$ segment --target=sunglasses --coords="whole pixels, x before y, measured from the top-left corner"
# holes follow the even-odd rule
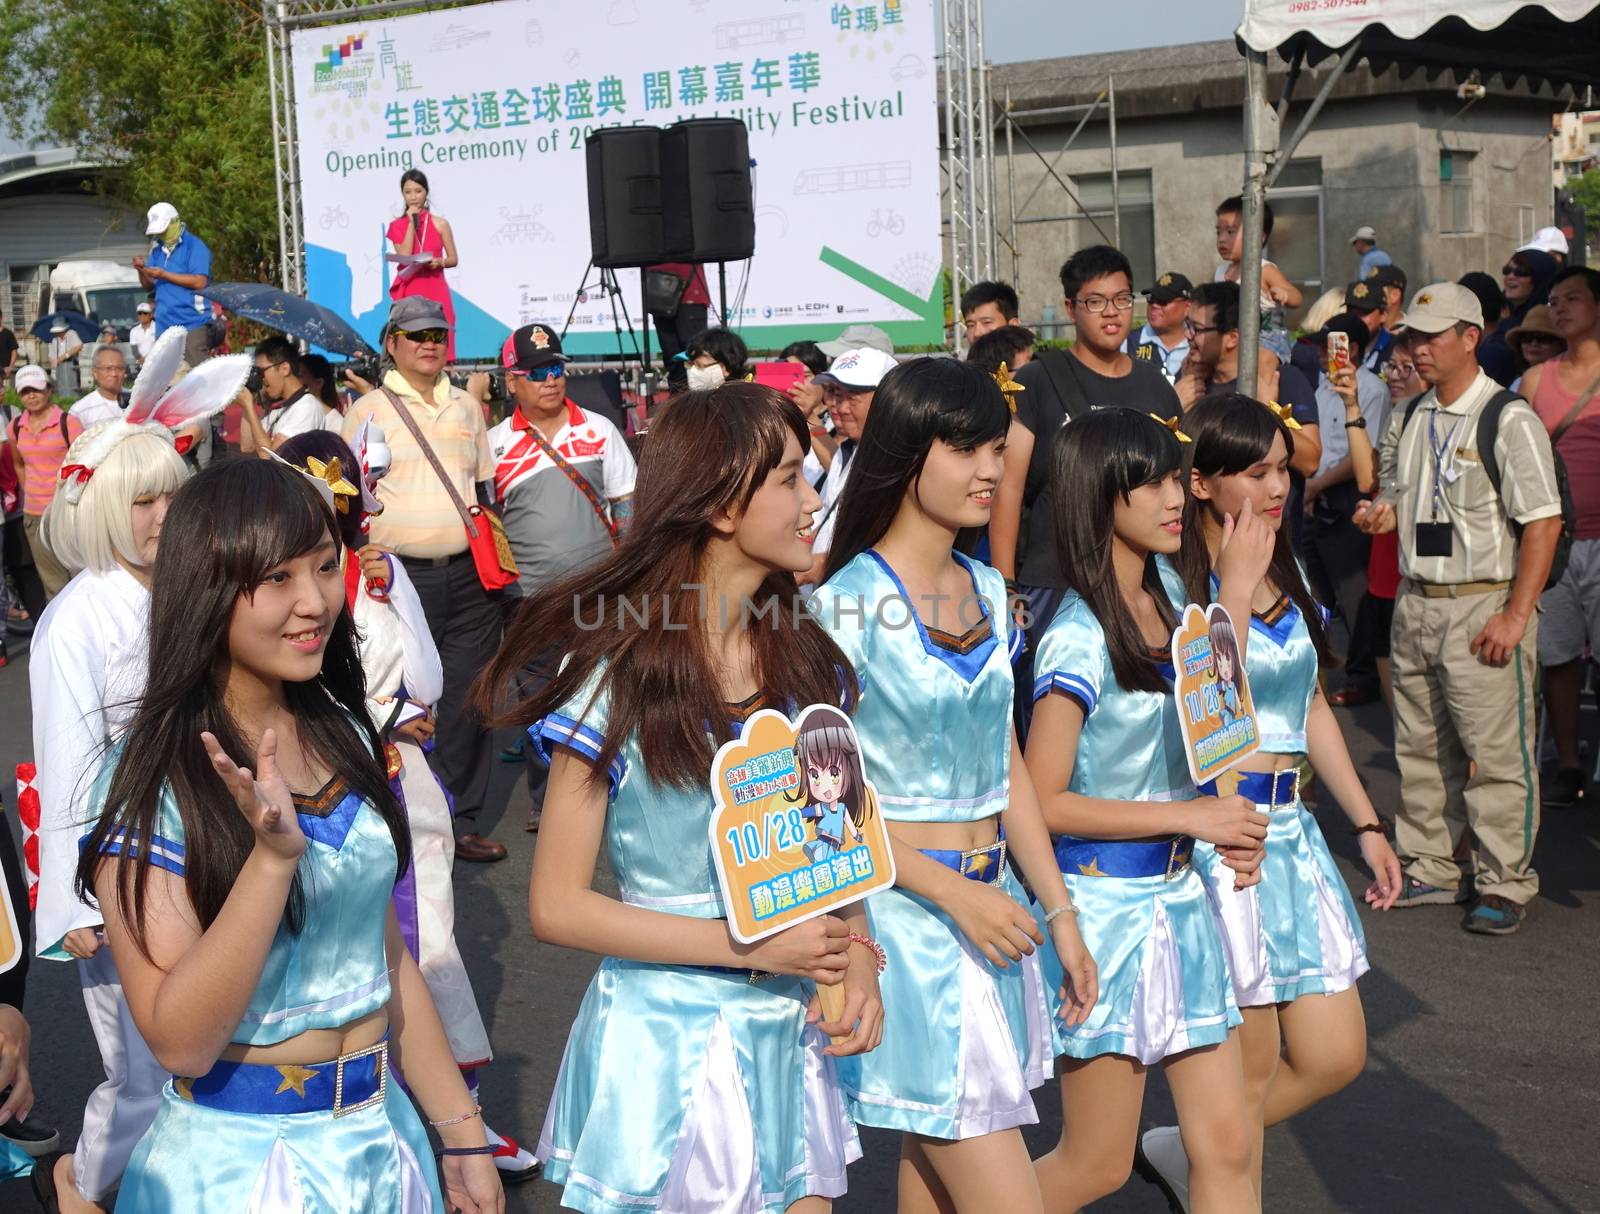
[[[542,382],[563,377],[565,373],[564,364],[557,362],[540,366],[528,371],[517,370],[510,372],[515,376],[528,379],[534,382]]]
[[[430,328],[426,329],[410,331],[400,329],[399,334],[414,344],[443,344],[447,341],[448,330],[444,328]]]
[[[1510,263],[1502,267],[1502,276],[1508,276],[1525,277],[1529,278],[1533,277],[1533,270],[1530,268],[1526,268]]]

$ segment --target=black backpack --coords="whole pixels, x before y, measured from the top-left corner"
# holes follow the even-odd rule
[[[1502,389],[1493,396],[1481,412],[1477,422],[1475,440],[1478,453],[1493,490],[1502,498],[1502,473],[1495,450],[1501,417],[1508,405],[1524,399],[1513,391]],[[1561,511],[1561,529],[1545,586],[1548,590],[1560,581],[1566,570],[1574,540],[1576,513],[1567,470],[1563,459],[1551,441],[1553,465]],[[1426,392],[1413,397],[1407,402],[1402,421],[1402,434],[1409,423]],[[1515,520],[1509,520],[1512,529],[1520,544],[1523,526]]]

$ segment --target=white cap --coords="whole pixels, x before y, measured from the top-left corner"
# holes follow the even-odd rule
[[[1437,334],[1462,322],[1484,328],[1484,319],[1481,304],[1476,295],[1466,288],[1450,281],[1427,285],[1417,292],[1400,322],[1404,328],[1426,334]]]
[[[138,303],[136,310],[137,313],[149,313],[153,312],[153,306],[147,301]]]
[[[1554,254],[1558,253],[1565,256],[1569,253],[1569,244],[1567,238],[1561,229],[1552,226],[1538,229],[1530,242],[1519,247],[1517,251],[1536,250]]]
[[[150,208],[147,213],[147,223],[146,234],[150,236],[160,235],[179,217],[176,209],[171,203],[159,202]]]
[[[834,383],[849,388],[857,389],[876,388],[887,373],[895,368],[897,362],[893,356],[873,347],[863,347],[845,353],[834,359],[827,371],[816,376],[813,382],[823,384]]]
[[[14,386],[18,393],[26,389],[35,389],[47,391],[49,387],[49,378],[47,372],[40,366],[33,364],[28,364],[19,368],[15,375]]]
[[[1350,239],[1350,243],[1355,243],[1357,241],[1367,241],[1377,244],[1377,234],[1374,228],[1364,225],[1357,229]]]
[[[50,324],[50,332],[55,333],[61,333],[66,331],[71,327],[64,318],[58,317]]]

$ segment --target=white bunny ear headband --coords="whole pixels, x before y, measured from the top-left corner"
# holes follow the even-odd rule
[[[157,433],[171,439],[174,432],[223,410],[239,392],[250,372],[252,361],[249,355],[231,355],[208,360],[190,372],[178,385],[168,387],[183,360],[186,332],[174,326],[165,330],[144,362],[123,418],[92,427],[74,445],[60,471],[62,492],[69,503],[76,503],[95,471],[125,438],[139,432]]]

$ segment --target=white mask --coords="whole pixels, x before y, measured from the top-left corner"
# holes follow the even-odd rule
[[[691,391],[708,391],[720,387],[726,380],[726,371],[720,363],[705,367],[690,365],[687,369],[687,386]]]

